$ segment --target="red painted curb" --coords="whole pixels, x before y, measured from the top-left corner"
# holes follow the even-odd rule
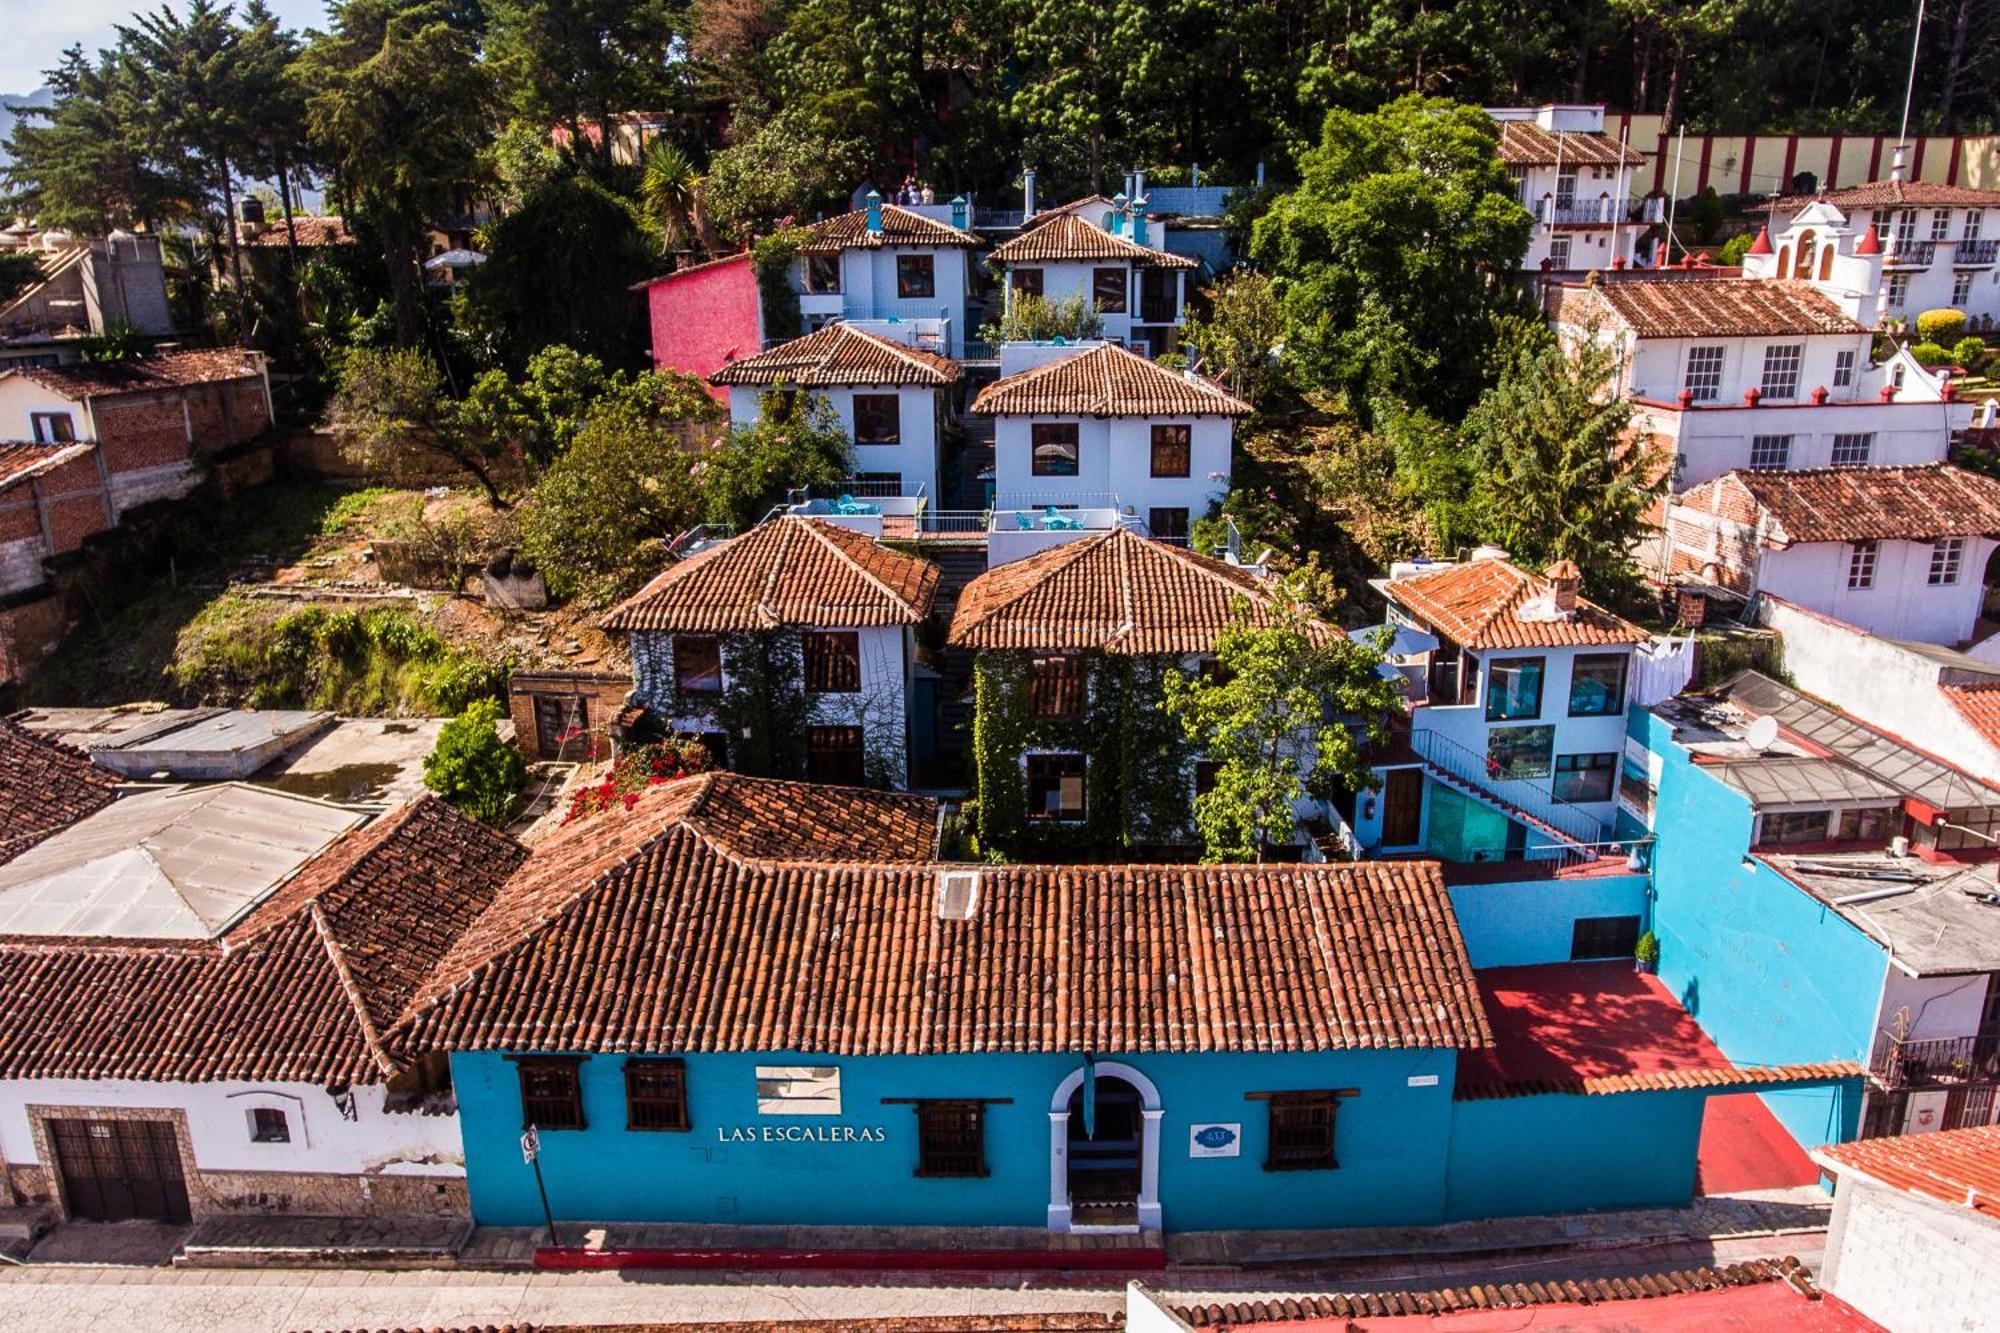
[[[814,1249],[793,1250],[636,1248],[592,1250],[571,1246],[543,1246],[534,1251],[535,1268],[556,1271],[636,1269],[730,1270],[756,1271],[814,1269],[861,1271],[976,1271],[1073,1270],[1129,1272],[1162,1272],[1167,1266],[1165,1250],[1154,1248],[1116,1248],[1074,1251],[985,1249],[959,1250]]]

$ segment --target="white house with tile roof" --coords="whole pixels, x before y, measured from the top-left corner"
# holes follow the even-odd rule
[[[1971,423],[1972,405],[1956,399],[1949,385],[1902,356],[1874,364],[1870,331],[1812,284],[1796,281],[1651,273],[1553,285],[1544,294],[1550,319],[1559,337],[1574,345],[1593,335],[1617,354],[1614,387],[1634,405],[1633,431],[1674,462],[1674,489],[1697,485],[1731,470],[1923,464],[1944,459],[1951,431]]]
[[[808,332],[838,319],[906,321],[928,327],[929,349],[946,356],[962,356],[971,283],[971,258],[984,244],[966,228],[966,209],[962,202],[953,205],[953,224],[942,223],[917,211],[884,203],[871,192],[864,208],[812,224],[792,264],[791,276]]]
[[[1099,225],[1067,208],[1035,216],[1018,235],[992,250],[990,260],[1002,266],[1008,302],[1018,293],[1030,293],[1054,302],[1080,297],[1092,303],[1102,320],[1102,338],[1154,353],[1173,349],[1184,321],[1189,282],[1198,265],[1193,260],[1155,246],[1157,222],[1145,215],[1146,200],[1138,199],[1120,212],[1115,203]]]
[[[1190,372],[1176,372],[1114,344],[1011,343],[1001,347],[1001,378],[981,391],[969,410],[995,418],[996,507],[1003,510],[1113,506],[1159,539],[1185,541],[1191,522],[1204,516],[1229,490],[1234,420],[1252,409],[1214,383]]]
[[[1645,163],[1641,154],[1606,133],[1604,106],[1551,104],[1534,107],[1493,107],[1485,110],[1500,126],[1499,154],[1514,182],[1518,201],[1534,215],[1535,226],[1521,267],[1530,271],[1563,273],[1631,267],[1638,243],[1650,226],[1662,220],[1664,201],[1657,197],[1634,198],[1635,173]]]
[[[854,445],[852,468],[855,493],[873,496],[922,496],[937,502],[941,437],[952,410],[952,395],[962,373],[956,361],[906,342],[911,325],[881,321],[842,321],[729,365],[709,376],[711,384],[728,389],[731,424],[749,426],[760,420],[765,396],[774,392],[805,392],[827,403]]]

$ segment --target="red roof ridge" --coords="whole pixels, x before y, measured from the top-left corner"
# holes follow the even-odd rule
[[[325,956],[354,1014],[366,1050],[386,1077],[393,1075],[399,1066],[388,1054],[361,990],[355,979],[318,899],[314,898],[307,902],[305,913],[321,942]]]
[[[968,410],[977,415],[1045,415],[1051,413],[1031,404],[1002,407],[981,406],[1005,395],[1031,388],[1044,379],[1064,373],[1101,378],[1101,386],[1095,390],[1095,401],[1075,412],[1054,412],[1058,415],[1120,416],[1231,415],[1248,414],[1253,408],[1208,378],[1192,372],[1176,372],[1115,343],[1099,341],[1092,345],[1079,343],[1080,351],[1004,376],[983,387]],[[1114,368],[1121,360],[1137,373],[1151,377],[1158,383],[1191,391],[1200,398],[1213,400],[1213,412],[1197,408],[1121,410],[1118,406]]]
[[[839,525],[812,523],[805,528],[810,535],[841,558],[850,561],[860,576],[890,601],[903,607],[913,621],[923,619],[924,613],[853,557],[852,553],[844,549],[828,534]],[[840,528],[844,533],[850,529]],[[774,561],[774,576],[777,567]],[[863,536],[863,540],[873,540]]]

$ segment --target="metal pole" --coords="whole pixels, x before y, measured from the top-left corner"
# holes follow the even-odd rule
[[[1921,40],[1921,30],[1925,15],[1926,0],[1918,0],[1916,24],[1913,33],[1912,50],[1899,136],[1899,149],[1907,144],[1909,118],[1913,96],[1914,78],[1917,66]]]
[[[1684,148],[1685,129],[1683,125],[1677,132],[1674,169],[1667,212],[1665,250],[1667,258],[1671,259],[1673,247],[1675,243],[1674,221],[1678,199],[1680,175]]]
[[[538,1154],[531,1162],[544,1214],[550,1245],[554,1246],[557,1242],[556,1230]]]

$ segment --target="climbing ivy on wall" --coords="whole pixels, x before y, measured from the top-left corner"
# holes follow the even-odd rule
[[[754,776],[796,778],[804,772],[810,704],[804,689],[802,639],[796,631],[780,630],[727,636],[721,643],[726,685],[712,713],[717,729],[728,737],[730,769]]]
[[[1038,717],[1030,711],[1031,653],[981,653],[974,670],[973,766],[976,789],[972,821],[981,851],[1030,856],[1038,852],[1100,853],[1137,848],[1175,848],[1193,844],[1190,778],[1193,753],[1182,730],[1162,709],[1165,675],[1183,669],[1179,658],[1085,656],[1088,703],[1077,718]],[[1070,751],[1086,756],[1086,813],[1080,823],[1030,822],[1023,755],[1032,751]]]
[[[791,281],[791,265],[807,235],[805,228],[784,228],[755,241],[750,249],[759,292],[764,338],[775,341],[797,337],[803,329],[799,296]]]

